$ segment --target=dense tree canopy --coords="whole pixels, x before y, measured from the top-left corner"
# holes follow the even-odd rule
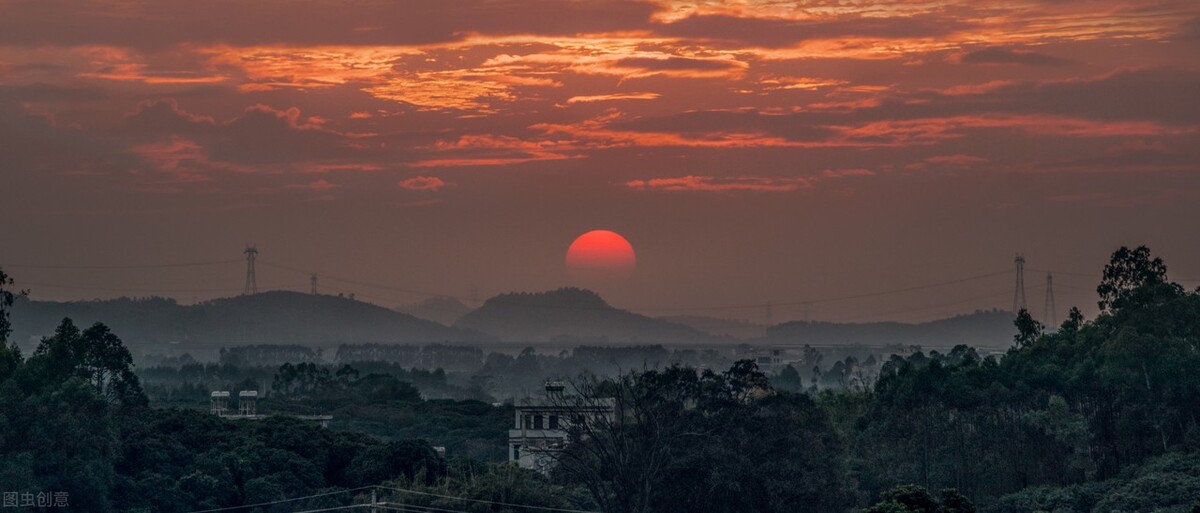
[[[584,484],[605,512],[680,511],[793,511],[798,503],[820,510],[838,511],[848,502],[839,458],[840,444],[824,412],[807,396],[773,390],[754,363],[745,359],[721,374],[677,366],[628,374],[619,379],[578,383],[575,395],[559,400],[570,416],[584,417],[599,404],[593,397],[601,396],[613,401],[614,415],[571,424],[571,441],[565,450],[548,454],[557,462],[557,473],[564,481]]]
[[[865,492],[874,495],[896,483],[916,483],[928,488],[954,487],[973,497],[996,497],[1034,486],[1067,487],[1116,478],[1129,468],[1157,455],[1197,450],[1200,427],[1200,295],[1166,281],[1166,267],[1144,248],[1116,251],[1098,290],[1105,310],[1096,320],[1085,321],[1075,308],[1057,331],[1046,332],[1023,311],[1014,321],[1019,331],[1013,348],[1001,358],[982,358],[963,345],[946,354],[920,353],[886,362],[868,408],[851,437],[852,457]]]
[[[7,489],[69,491],[72,506],[82,511],[181,511],[242,505],[387,483],[388,501],[415,507],[504,512],[504,502],[609,512],[859,510],[869,513],[984,513],[1116,511],[1188,512],[1200,505],[1200,295],[1168,280],[1166,264],[1141,247],[1115,251],[1097,288],[1101,314],[1090,321],[1074,308],[1060,326],[1043,326],[1025,311],[1016,313],[1013,346],[1004,355],[983,357],[969,346],[889,357],[872,383],[860,373],[875,362],[839,356],[822,370],[820,352],[806,347],[803,360],[768,379],[751,361],[738,361],[721,373],[685,365],[690,353],[646,345],[631,352],[641,358],[660,357],[669,365],[616,375],[585,375],[557,405],[584,416],[604,400],[614,412],[590,422],[567,422],[568,443],[548,453],[555,463],[549,476],[479,460],[500,458],[513,407],[478,401],[423,401],[424,386],[450,388],[444,370],[400,369],[395,363],[367,362],[336,366],[296,362],[269,369],[194,363],[149,371],[157,394],[175,379],[181,396],[201,405],[210,383],[269,391],[269,406],[283,413],[337,410],[341,423],[332,431],[286,416],[237,423],[193,409],[151,408],[129,354],[116,334],[101,323],[82,329],[67,319],[26,358],[8,340],[7,310],[15,296],[8,278],[0,271],[0,481]],[[542,356],[530,347],[516,356],[490,355],[469,387],[484,398],[489,379],[528,383],[578,367],[584,360],[609,361],[621,353],[590,347],[571,357]],[[349,492],[290,504],[311,508],[344,506],[355,495]],[[476,459],[444,460],[426,439]],[[432,495],[406,495],[394,489],[418,490]]]

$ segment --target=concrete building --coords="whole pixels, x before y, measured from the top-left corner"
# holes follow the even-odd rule
[[[613,419],[615,401],[610,398],[582,398],[565,394],[565,384],[559,381],[548,381],[545,385],[545,397],[536,399],[528,398],[516,403],[514,428],[509,431],[509,461],[515,463],[521,467],[546,472],[554,462],[554,453],[563,449],[569,442],[569,431],[573,426]]]
[[[246,420],[257,421],[268,417],[269,415],[258,413],[257,407],[258,391],[241,391],[238,395],[238,408],[235,412],[229,409],[230,391],[212,391],[210,397],[210,413],[219,417],[234,420]],[[333,415],[284,415],[290,417],[315,423],[323,427],[328,427]]]

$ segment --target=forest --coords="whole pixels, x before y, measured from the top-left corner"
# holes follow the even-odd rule
[[[284,512],[358,505],[374,492],[402,511],[598,511],[613,513],[688,511],[949,512],[1200,512],[1200,293],[1169,281],[1166,264],[1143,246],[1114,251],[1097,287],[1098,317],[1086,320],[1076,308],[1060,326],[1043,326],[1023,310],[1015,316],[1016,337],[1007,353],[982,356],[970,346],[891,356],[871,383],[844,387],[811,386],[792,369],[769,374],[748,359],[702,369],[683,361],[611,375],[581,374],[570,380],[574,398],[607,397],[618,406],[613,421],[569,428],[570,443],[553,455],[556,464],[547,474],[516,468],[501,457],[514,406],[490,401],[483,388],[460,387],[462,398],[433,400],[422,397],[425,387],[452,387],[443,374],[377,362],[334,366],[290,362],[250,377],[273,392],[264,404],[279,412],[335,411],[345,421],[328,429],[281,415],[250,423],[218,418],[193,406],[207,391],[147,387],[156,377],[137,370],[118,335],[102,324],[79,328],[67,318],[26,357],[9,338],[8,311],[18,293],[0,272],[0,490],[13,493],[66,492],[71,510],[103,512],[184,512],[228,508],[232,511]],[[189,364],[190,372],[219,373],[236,365]],[[225,376],[232,389],[248,376],[240,369]],[[519,365],[521,357],[488,365]]]

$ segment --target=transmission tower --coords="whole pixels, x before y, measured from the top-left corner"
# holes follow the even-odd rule
[[[1014,260],[1016,270],[1013,309],[1014,314],[1022,309],[1026,309],[1027,305],[1025,292],[1023,271],[1024,269],[1025,260],[1022,254],[1018,253]]]
[[[1057,323],[1055,302],[1053,288],[1053,281],[1052,274],[1047,273],[1046,280],[1046,286],[1044,307],[1043,320],[1047,327],[1054,327]]]
[[[317,274],[311,274],[310,278],[311,290],[311,295],[318,295],[318,287],[317,289],[318,278]]]
[[[773,319],[772,302],[767,302],[765,310],[765,317],[767,325],[773,325]]]
[[[255,267],[255,260],[258,253],[256,247],[252,245],[248,245],[244,252],[246,256],[247,267],[244,294],[247,295],[257,294],[256,276]]]

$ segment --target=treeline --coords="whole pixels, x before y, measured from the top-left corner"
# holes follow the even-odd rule
[[[478,462],[502,457],[514,410],[477,401],[421,401],[399,364],[359,362],[348,366],[288,365],[270,370],[271,398],[282,408],[326,408],[347,422],[330,431],[283,419],[240,425],[197,413],[151,409],[118,338],[101,325],[80,331],[67,321],[26,360],[10,343],[0,347],[0,481],[20,489],[70,490],[88,498],[87,512],[140,507],[166,512],[244,504],[267,497],[281,498],[387,480],[448,495],[485,497],[500,502],[506,493],[527,503],[616,513],[762,511],[865,511],[871,513],[970,513],[1154,511],[1185,513],[1200,505],[1200,290],[1189,291],[1167,279],[1165,264],[1142,247],[1114,252],[1097,290],[1101,314],[1090,321],[1074,309],[1060,327],[1044,327],[1021,311],[1012,348],[1002,355],[982,357],[969,346],[890,357],[871,384],[827,388],[822,381],[845,379],[869,363],[850,358],[827,362],[817,351],[806,352],[802,364],[815,363],[816,386],[797,370],[769,378],[750,360],[713,366],[727,355],[642,348],[623,353],[591,348],[557,355],[490,355],[467,389],[539,385],[545,376],[569,376],[574,366],[634,357],[648,364],[576,379],[573,393],[557,399],[570,419],[597,418],[596,422],[567,422],[569,444],[553,446],[550,478]],[[428,508],[486,510],[486,505],[416,499],[407,503]],[[475,460],[450,464],[435,455],[432,444]],[[595,415],[599,399],[612,402],[612,416]]]
[[[749,362],[740,362],[723,374],[678,367],[634,372],[617,379],[586,381],[584,390],[604,391],[617,401],[614,421],[575,428],[567,450],[554,454],[558,479],[587,487],[605,512],[700,511],[793,511],[801,504],[815,512],[865,508],[870,513],[905,513],[1142,511],[1187,512],[1200,508],[1200,292],[1187,290],[1167,279],[1166,266],[1142,247],[1115,252],[1098,288],[1100,316],[1088,321],[1074,308],[1063,324],[1050,332],[1023,311],[1016,317],[1014,345],[1003,357],[984,357],[963,344],[945,353],[921,351],[885,362],[874,386],[824,390],[799,396],[774,386]]]
[[[281,365],[241,365],[210,363],[188,363],[177,366],[146,367],[136,370],[153,404],[169,404],[182,406],[189,402],[207,401],[209,392],[216,390],[256,390],[268,396],[273,392],[272,385],[282,367],[286,366],[295,372],[295,368],[301,365],[313,367],[312,373],[331,375],[342,368],[331,364],[322,364],[301,360],[294,364],[288,363]],[[432,369],[406,368],[400,365],[386,362],[352,362],[341,366],[349,365],[355,373],[366,375],[371,374],[383,374],[417,387],[425,398],[444,399],[468,399],[491,400],[489,396],[477,394],[450,382],[447,373],[441,368]]]
[[[101,323],[82,330],[67,319],[27,357],[9,339],[8,309],[13,301],[12,283],[0,270],[0,484],[5,493],[5,507],[10,507],[8,494],[54,497],[51,503],[18,504],[19,510],[109,512],[139,511],[171,513],[217,508],[262,512],[278,512],[347,506],[367,492],[355,489],[387,483],[408,488],[461,490],[494,502],[518,494],[526,505],[587,509],[593,506],[581,492],[548,485],[539,474],[475,462],[446,461],[425,440],[399,439],[387,441],[363,434],[330,430],[282,415],[258,421],[230,421],[192,410],[151,408],[132,367],[132,358],[120,339]],[[476,475],[503,475],[483,488],[474,484]],[[285,501],[284,505],[247,506]],[[321,495],[297,501],[292,498]]]
[[[871,494],[897,482],[918,483],[930,488],[955,487],[976,498],[999,497],[1036,486],[1061,488],[1063,494],[1077,494],[1076,503],[1094,507],[1108,499],[1087,484],[1138,475],[1137,467],[1149,459],[1167,454],[1195,463],[1193,452],[1200,448],[1200,292],[1190,292],[1167,280],[1165,264],[1143,247],[1116,251],[1098,288],[1101,316],[1088,322],[1075,308],[1062,325],[1050,333],[1023,311],[1018,317],[1015,345],[1002,359],[983,358],[963,345],[945,355],[920,355],[889,361],[855,425],[847,430],[853,460],[862,462],[858,477]],[[1200,501],[1200,481],[1194,479],[1174,487],[1176,501]],[[1033,509],[1055,510],[1049,503]],[[1023,497],[1023,504],[1043,494]]]
[[[336,362],[353,362],[376,361],[393,363],[408,367],[431,368],[443,368],[447,370],[468,372],[477,370],[483,365],[484,353],[480,347],[442,344],[420,345],[368,344],[344,344],[337,347]]]

